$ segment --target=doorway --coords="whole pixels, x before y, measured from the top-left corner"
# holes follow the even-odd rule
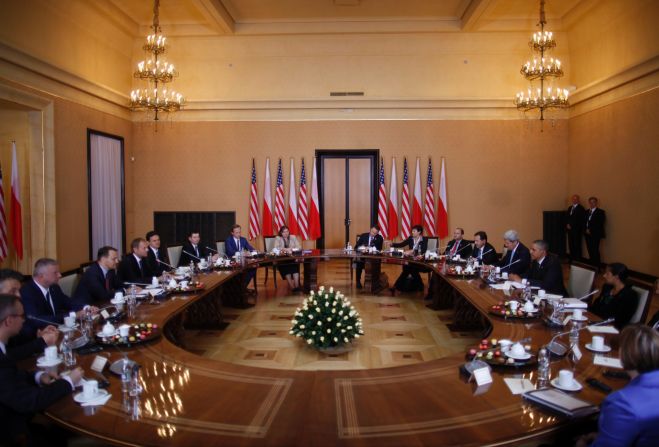
[[[318,248],[343,248],[348,241],[354,244],[358,233],[367,232],[372,224],[376,222],[377,213],[375,195],[379,154],[379,150],[316,150],[319,174],[319,191],[320,211],[322,223],[322,236],[318,242]]]

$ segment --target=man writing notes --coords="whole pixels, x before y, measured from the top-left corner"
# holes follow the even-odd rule
[[[225,250],[228,257],[234,257],[236,253],[242,253],[244,251],[254,251],[255,249],[249,243],[246,238],[241,236],[241,226],[237,224],[232,226],[230,237],[225,240]],[[246,271],[245,278],[245,282],[244,286],[246,287],[255,276],[256,272],[256,269],[250,269]],[[254,290],[247,289],[248,293],[255,293]]]
[[[355,246],[358,250],[361,247],[375,247],[378,251],[382,250],[384,240],[380,234],[380,229],[378,225],[373,225],[368,233],[364,233],[360,235]],[[362,289],[361,278],[362,272],[364,268],[364,261],[355,261],[356,279],[356,286],[358,289]]]
[[[599,269],[601,263],[600,252],[600,241],[605,238],[605,224],[606,216],[604,210],[598,208],[598,199],[595,197],[590,197],[589,200],[590,209],[586,212],[585,221],[585,237],[590,263]]]
[[[464,234],[464,230],[458,227],[453,231],[454,239],[448,242],[446,249],[444,254],[450,259],[457,255],[465,259],[470,258],[472,250],[470,242],[463,239]]]
[[[97,253],[97,261],[89,266],[83,274],[81,279],[74,293],[73,298],[74,302],[81,306],[102,303],[111,299],[114,295],[115,291],[121,288],[116,272],[116,268],[118,263],[118,250],[109,246],[104,246],[99,249]]]
[[[476,259],[481,265],[489,265],[493,264],[498,260],[496,251],[492,245],[487,242],[487,234],[483,231],[479,231],[474,234],[474,248],[472,252],[472,257]]]
[[[571,199],[572,203],[567,210],[567,217],[566,230],[567,232],[570,260],[581,260],[582,256],[582,239],[584,230],[585,214],[585,209],[580,203],[580,196],[575,194]]]
[[[529,280],[530,285],[539,287],[549,293],[566,296],[567,292],[565,289],[563,280],[562,267],[557,256],[548,253],[548,245],[546,241],[542,240],[537,240],[532,243],[530,253],[533,260],[530,270],[523,277]],[[509,277],[514,281],[521,281],[522,275],[512,274]]]
[[[519,241],[517,231],[511,229],[504,233],[504,246],[507,250],[506,254],[498,264],[501,268],[501,272],[505,272],[515,274],[522,276],[528,271],[531,262],[529,250]]]
[[[423,291],[424,287],[420,274],[425,268],[414,265],[408,264],[403,266],[402,272],[391,289],[392,293],[396,290],[403,291]],[[405,240],[391,245],[396,248],[408,247],[406,254],[416,257],[423,256],[427,248],[427,239],[422,236],[424,228],[420,225],[416,225],[412,227],[412,235]],[[411,277],[411,282],[408,283],[408,277]]]

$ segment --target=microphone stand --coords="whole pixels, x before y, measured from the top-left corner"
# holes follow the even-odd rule
[[[561,357],[567,354],[572,348],[572,346],[568,347],[561,343],[555,340],[559,337],[570,334],[572,331],[568,331],[560,332],[553,336],[549,343],[545,347],[547,351],[556,356]],[[615,321],[615,318],[609,318],[609,319],[579,328],[577,332],[593,327],[604,325]]]

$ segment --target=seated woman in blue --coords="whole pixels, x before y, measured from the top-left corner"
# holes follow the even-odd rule
[[[620,346],[620,357],[623,365],[632,378],[627,386],[609,395],[602,404],[599,419],[599,431],[591,447],[623,446],[654,447],[659,446],[659,333],[646,326],[637,324],[626,327],[621,333]]]

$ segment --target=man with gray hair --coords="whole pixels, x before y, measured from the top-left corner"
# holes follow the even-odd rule
[[[524,277],[529,281],[530,285],[539,287],[549,293],[566,296],[567,294],[564,286],[562,268],[560,261],[558,257],[548,252],[548,245],[546,241],[541,240],[534,241],[530,250],[530,254],[533,261],[529,271]],[[510,278],[515,281],[521,281],[522,276],[511,273]]]
[[[501,268],[501,272],[505,272],[522,276],[528,271],[531,261],[529,250],[519,240],[517,231],[511,229],[504,233],[504,246],[507,250],[505,255],[497,265]]]

